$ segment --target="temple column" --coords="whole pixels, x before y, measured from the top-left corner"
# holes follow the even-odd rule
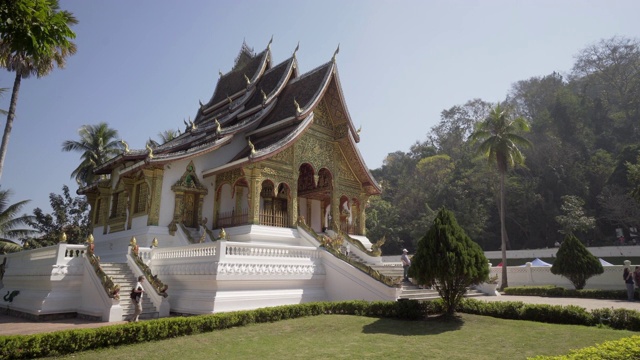
[[[364,236],[366,236],[366,212],[365,214],[366,205],[368,201],[369,197],[365,193],[361,193],[361,194],[358,200],[359,200],[359,213],[357,214],[358,218],[358,230],[357,228],[358,233]]]
[[[145,179],[149,187],[149,194],[150,200],[148,210],[148,215],[147,226],[155,226],[159,225],[159,218],[162,194],[163,174],[164,170],[160,168],[153,169],[144,169],[143,171]]]
[[[290,197],[288,207],[289,214],[288,214],[290,226],[295,228],[297,225],[297,221],[299,216],[299,212],[298,207],[299,206],[298,199],[297,186],[298,176],[296,173],[294,176],[293,184],[296,184],[296,186],[290,186]],[[305,219],[308,225],[308,219]]]
[[[249,178],[249,205],[248,224],[260,224],[259,212],[260,208],[261,169],[255,168],[249,170],[250,173]]]

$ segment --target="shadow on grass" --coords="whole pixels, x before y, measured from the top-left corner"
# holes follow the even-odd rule
[[[457,316],[432,316],[419,321],[413,321],[383,318],[363,327],[363,333],[368,334],[389,334],[401,336],[430,335],[434,335],[452,331],[460,330],[464,324],[464,320]]]

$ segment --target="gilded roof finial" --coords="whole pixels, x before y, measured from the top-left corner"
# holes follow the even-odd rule
[[[199,104],[201,108],[204,106],[204,105],[200,99],[199,100]]]
[[[154,156],[153,154],[153,150],[147,142],[146,147],[147,151],[148,149],[148,153],[147,157],[148,159],[152,159]]]
[[[361,134],[362,126],[360,125],[356,132],[359,136],[360,132]]]
[[[295,98],[294,99],[294,104],[296,108],[296,113],[298,116],[301,112],[302,114],[302,110],[299,105]]]
[[[267,49],[270,49],[270,47],[273,41],[273,35],[272,35],[267,47]]]
[[[256,152],[254,144],[252,143],[250,139],[247,139],[248,145],[250,147],[251,151],[251,155],[254,155]]]
[[[219,76],[220,78],[224,75],[223,74],[219,69]]]
[[[293,57],[296,57],[296,54],[299,49],[299,41],[298,43],[295,49],[294,48]]]
[[[263,89],[261,89],[261,93],[263,98],[263,103],[265,103],[267,99],[267,96]]]
[[[221,125],[218,120],[217,117],[215,118],[214,119],[216,126],[216,134],[220,134],[221,132]]]
[[[194,122],[190,119],[190,115],[189,118],[189,120],[188,124],[189,122],[189,127],[192,131],[197,129],[197,127]]]
[[[338,55],[340,49],[340,45],[338,43],[338,46],[334,53],[332,58],[332,62],[334,62],[334,64],[336,60],[336,56]]]
[[[121,139],[121,143],[123,144],[124,148],[123,153],[126,154],[130,152],[130,150],[128,146],[127,142],[125,142],[125,141]]]
[[[251,81],[245,73],[244,76],[247,86],[249,86],[251,83]]]

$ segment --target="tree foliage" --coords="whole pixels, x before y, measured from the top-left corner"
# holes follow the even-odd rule
[[[24,226],[29,224],[31,217],[27,215],[18,215],[30,200],[25,200],[12,204],[9,203],[9,199],[12,193],[10,190],[0,190],[0,253],[21,251],[23,247],[13,240],[23,240],[36,232]]]
[[[66,235],[68,243],[75,244],[84,243],[91,231],[89,215],[89,207],[85,197],[72,197],[68,188],[65,184],[62,189],[62,195],[50,193],[49,198],[50,204],[53,211],[51,214],[46,214],[39,208],[34,209],[33,214],[26,223],[35,229],[39,232],[39,237],[29,240],[32,245],[39,247],[54,245],[59,243],[62,233]]]
[[[372,173],[382,186],[381,202],[371,202],[367,215],[378,210],[378,204],[395,208],[377,213],[393,214],[391,223],[367,224],[368,233],[385,233],[387,239],[399,239],[407,249],[414,249],[417,241],[426,231],[434,216],[433,210],[445,206],[455,213],[457,220],[471,238],[487,250],[500,250],[502,225],[506,230],[509,249],[519,249],[552,247],[556,241],[562,240],[562,226],[555,218],[563,215],[563,196],[574,196],[584,200],[583,212],[596,219],[595,228],[581,236],[592,245],[614,244],[616,227],[622,227],[627,235],[630,227],[640,228],[640,189],[637,166],[639,160],[640,94],[638,90],[640,79],[640,42],[636,39],[617,37],[599,41],[577,52],[574,66],[565,75],[556,72],[515,82],[501,105],[510,110],[513,116],[526,118],[530,126],[530,132],[518,134],[536,146],[519,148],[525,160],[523,165],[506,172],[504,176],[506,214],[502,223],[499,212],[500,175],[475,156],[475,147],[468,137],[480,122],[486,119],[495,105],[477,98],[442,111],[439,122],[429,130],[424,141],[416,142],[407,152],[399,151],[389,154],[379,169],[373,169]],[[400,253],[401,247],[391,245],[383,247],[384,254]]]
[[[442,208],[438,212],[429,230],[418,243],[417,251],[412,260],[412,264],[410,268],[410,276],[421,284],[433,284],[445,303],[447,315],[453,314],[456,306],[462,298],[468,287],[473,284],[477,284],[486,280],[489,273],[488,262],[480,246],[471,240],[457,222],[454,215],[451,211]]]
[[[69,27],[78,23],[72,13],[59,9],[58,0],[13,0],[0,2],[0,66],[16,74],[13,87],[7,119],[0,149],[0,176],[1,176],[9,139],[15,116],[18,95],[22,78],[35,75],[39,78],[47,75],[56,67],[63,68],[66,62],[66,58],[76,52],[76,45],[70,40],[75,38],[75,34]]]
[[[111,158],[121,153],[123,146],[122,142],[118,138],[118,131],[109,127],[107,123],[103,122],[96,125],[83,125],[78,131],[81,140],[67,140],[62,143],[62,151],[69,152],[71,151],[80,152],[82,161],[78,167],[72,172],[71,177],[76,179],[78,184],[84,186],[94,182],[99,178],[92,172],[98,167]]]
[[[595,218],[586,215],[583,208],[584,204],[584,200],[576,196],[570,195],[566,195],[561,198],[563,202],[561,209],[564,214],[556,216],[556,220],[562,228],[560,231],[564,234],[572,234],[576,232],[585,232],[591,230],[595,225]]]
[[[577,290],[583,289],[586,284],[587,280],[593,276],[601,274],[604,272],[602,265],[598,259],[586,249],[582,242],[570,232],[565,238],[557,252],[555,260],[551,268],[551,273],[565,277],[572,283]]]

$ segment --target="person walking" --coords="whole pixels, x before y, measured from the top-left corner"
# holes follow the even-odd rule
[[[409,282],[408,273],[409,269],[411,265],[411,261],[409,257],[408,256],[408,251],[407,249],[403,249],[403,253],[401,257],[401,260],[403,268],[403,281],[405,282]]]
[[[146,278],[142,275],[138,277],[138,281],[133,289],[131,293],[131,299],[135,307],[134,313],[126,321],[133,322],[137,322],[140,314],[142,313],[142,301],[144,290],[142,284]]]
[[[628,301],[634,301],[634,274],[630,269],[630,267],[625,267],[623,273],[623,278],[625,282],[627,289]]]

